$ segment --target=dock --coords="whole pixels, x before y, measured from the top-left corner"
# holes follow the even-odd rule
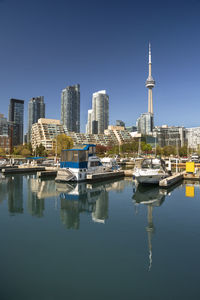
[[[160,179],[159,186],[162,188],[166,188],[170,187],[183,180],[185,172],[186,171],[179,173],[177,173],[173,174],[173,175],[161,180]]]
[[[110,179],[122,177],[126,176],[125,175],[124,171],[114,171],[112,172],[99,173],[89,174],[87,176],[87,181],[98,181]]]
[[[2,172],[4,175],[9,174],[17,174],[32,173],[38,172],[39,170],[41,171],[45,171],[45,167],[30,167],[20,168],[16,167],[14,168],[6,168],[2,169]]]
[[[4,169],[15,169],[19,167],[16,166],[1,166],[0,168],[0,172]]]
[[[43,178],[52,177],[56,177],[57,175],[57,170],[51,170],[53,171],[49,170],[51,171],[46,170],[48,171],[44,170],[46,171],[41,171],[37,172],[37,178]]]

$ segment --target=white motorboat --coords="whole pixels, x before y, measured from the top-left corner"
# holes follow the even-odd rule
[[[119,168],[118,163],[117,165],[117,160],[115,158],[105,157],[101,159],[101,161],[102,165],[108,169],[113,170],[118,170]]]
[[[3,167],[7,165],[7,163],[6,159],[1,159],[0,162],[0,167]]]
[[[58,170],[57,175],[58,176],[54,179],[58,182],[79,181],[83,181],[87,179],[87,175],[89,174],[93,174],[99,172],[105,172],[107,168],[103,166],[100,159],[96,156],[96,145],[90,144],[85,144],[83,145],[79,145],[74,148],[66,150],[62,150],[61,157],[60,166],[60,170]]]
[[[159,181],[169,176],[169,174],[165,166],[165,164],[164,160],[157,158],[147,158],[149,159],[144,159],[141,164],[141,167],[137,167],[135,168],[133,174],[133,178],[138,182],[136,183],[147,184],[159,184]]]

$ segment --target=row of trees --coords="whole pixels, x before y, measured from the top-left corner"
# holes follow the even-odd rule
[[[141,153],[144,154],[155,154],[159,156],[170,156],[170,155],[183,157],[188,155],[188,154],[193,152],[193,150],[192,149],[188,149],[186,145],[177,149],[177,147],[173,146],[166,146],[162,147],[158,146],[152,150],[152,146],[144,141],[142,141],[140,147]],[[137,140],[130,143],[126,143],[122,145],[118,145],[106,147],[105,146],[97,145],[97,154],[101,155],[105,155],[105,153],[109,155],[120,155],[118,154],[124,155],[128,154],[133,155],[137,155],[138,153],[139,147],[139,143]],[[200,154],[200,150],[198,152],[199,156]]]
[[[14,156],[21,156],[25,157],[38,156],[46,157],[47,156],[52,156],[56,155],[60,156],[62,148],[63,149],[69,149],[73,147],[73,140],[69,137],[64,134],[60,134],[62,135],[58,135],[54,141],[53,148],[52,150],[48,151],[45,148],[41,143],[39,146],[38,145],[34,151],[31,144],[32,143],[21,145],[19,145],[13,148],[13,149],[10,153],[6,153],[6,151],[4,149],[0,148],[0,156],[5,156],[6,154],[10,154]]]
[[[172,155],[176,156],[175,155],[183,157],[187,156],[188,154],[192,152],[192,149],[188,149],[186,145],[185,146],[178,148],[174,146],[165,146],[162,148],[159,146],[156,147],[156,153],[157,155],[161,155],[168,156]]]
[[[155,153],[160,156],[162,155],[166,156],[173,155],[177,155],[182,157],[187,155],[192,152],[192,149],[188,149],[186,145],[178,149],[174,146],[166,146],[162,148],[159,146],[157,146],[155,151],[150,144],[146,143],[144,139],[139,145],[138,139],[132,142],[119,145],[111,145],[107,147],[101,145],[97,145],[96,149],[98,155],[103,156],[106,154],[109,155],[137,155],[139,149],[143,154],[150,154]],[[11,154],[15,156],[19,155],[24,157],[35,156],[44,156],[42,157],[51,156],[60,156],[62,149],[69,149],[73,147],[73,142],[72,138],[65,135],[66,134],[58,135],[54,141],[54,145],[52,150],[46,151],[44,146],[41,144],[33,151],[31,143],[14,147]],[[4,149],[0,148],[0,156],[6,155]],[[200,149],[198,154],[200,155]]]
[[[105,155],[105,153],[109,155],[113,155],[126,154],[138,153],[139,146],[139,142],[136,140],[130,143],[126,143],[121,145],[117,145],[105,147],[106,146],[97,145],[96,150],[98,155]],[[152,146],[144,141],[142,141],[140,146],[141,148],[141,152],[148,154],[148,153],[152,153]]]

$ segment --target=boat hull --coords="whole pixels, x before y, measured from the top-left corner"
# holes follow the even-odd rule
[[[168,176],[158,175],[138,175],[140,176],[135,176],[135,180],[136,179],[138,183],[143,184],[153,184],[158,185],[160,180],[161,180],[167,177]]]

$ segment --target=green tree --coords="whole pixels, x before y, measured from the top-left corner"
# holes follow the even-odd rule
[[[37,156],[46,156],[46,152],[45,148],[41,143],[40,145],[36,147],[36,151],[35,151]]]
[[[25,145],[25,148],[29,150],[32,155],[33,149],[32,148],[32,144],[30,143],[29,143]]]
[[[163,149],[163,153],[165,156],[176,155],[176,147],[174,146],[168,145],[170,146],[164,146]]]
[[[16,155],[21,155],[21,151],[23,150],[23,145],[17,145],[19,146],[15,146],[13,149],[13,154]]]
[[[180,157],[187,156],[187,150],[188,152],[187,145],[185,145],[183,146],[179,149],[179,155],[182,156]]]
[[[28,149],[24,148],[23,150],[22,148],[21,154],[22,156],[27,157],[31,156],[31,151]]]
[[[142,141],[141,144],[141,150],[147,153],[151,151],[152,149],[151,145],[150,144],[146,144],[146,142]]]
[[[156,155],[161,156],[163,152],[162,148],[159,146],[157,146],[156,149]]]
[[[65,149],[71,149],[73,146],[73,142],[72,138],[64,134],[62,134],[58,135],[55,139],[54,148],[55,153],[57,152],[58,155],[60,155],[62,150]]]
[[[0,156],[5,156],[6,154],[5,150],[2,148],[0,148]]]

